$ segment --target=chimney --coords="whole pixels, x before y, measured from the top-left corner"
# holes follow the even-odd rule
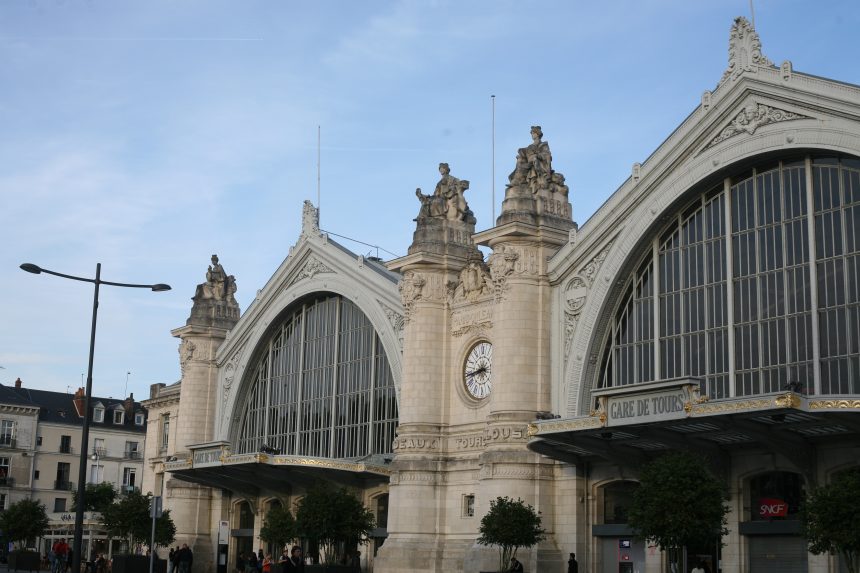
[[[150,385],[150,399],[156,398],[162,388],[166,387],[166,384],[162,383],[157,383]]]
[[[73,399],[74,406],[76,411],[77,415],[82,418],[84,416],[85,402],[84,388],[79,388],[75,393]]]
[[[124,407],[126,414],[126,418],[128,418],[132,415],[133,411],[134,403],[133,393],[130,393],[128,398],[124,402]]]
[[[15,384],[15,388],[19,388],[18,389],[22,388],[22,381],[19,376],[19,378],[16,379]]]

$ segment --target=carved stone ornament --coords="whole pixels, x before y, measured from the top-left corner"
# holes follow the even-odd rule
[[[754,72],[756,67],[769,67],[773,65],[771,61],[762,54],[759,36],[748,20],[743,17],[739,17],[734,20],[730,33],[729,50],[729,64],[719,83],[721,83],[729,79],[735,80],[744,72],[750,71]]]
[[[507,290],[507,279],[514,271],[516,262],[519,257],[519,253],[500,246],[497,251],[491,254],[488,259],[490,275],[494,297],[497,302],[503,299],[504,292]]]
[[[193,359],[193,356],[197,346],[190,340],[183,340],[179,346],[178,350],[180,357],[180,363],[181,373],[184,375],[187,362]]]
[[[481,298],[490,295],[493,291],[492,281],[489,269],[482,261],[473,261],[469,262],[461,271],[457,282],[452,281],[449,286],[450,297],[449,298],[451,302],[462,302],[464,301],[475,302]]]
[[[776,108],[760,103],[751,102],[743,110],[738,113],[728,125],[721,130],[720,134],[713,139],[704,147],[702,152],[730,138],[743,134],[753,135],[758,128],[767,125],[787,121],[803,119],[810,119],[809,116]]]
[[[313,206],[312,202],[306,199],[303,204],[302,221],[302,234],[308,235],[320,233],[319,224],[319,209]]]
[[[290,286],[304,279],[309,279],[321,273],[334,273],[335,271],[330,268],[314,256],[310,256],[301,269],[290,282],[288,286]]]
[[[245,347],[243,343],[232,355],[224,366],[224,381],[222,389],[222,416],[225,412],[238,366],[239,362]]]
[[[476,304],[472,304],[459,308],[453,310],[451,317],[451,332],[452,336],[458,337],[468,333],[472,333],[479,337],[484,335],[492,328],[493,320],[493,300],[488,300]]]
[[[518,150],[515,169],[509,176],[509,183],[506,187],[515,189],[520,188],[527,189],[533,195],[537,195],[539,191],[546,190],[558,194],[566,199],[569,192],[564,176],[552,169],[552,157],[548,142],[542,141],[543,134],[541,126],[531,126],[530,133],[534,143]]]
[[[563,307],[565,319],[564,345],[565,357],[569,354],[574,333],[580,317],[581,312],[586,302],[588,294],[601,267],[612,245],[611,241],[599,253],[580,269],[576,275],[566,283],[563,294]]]
[[[377,301],[381,307],[398,338],[399,343],[402,351],[403,339],[403,332],[405,324],[405,316],[380,301]]]
[[[405,323],[409,322],[416,301],[421,299],[423,289],[427,281],[419,274],[412,271],[406,271],[398,286],[405,314],[404,319]]]

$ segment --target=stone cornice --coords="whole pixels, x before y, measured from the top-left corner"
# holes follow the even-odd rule
[[[38,415],[41,407],[35,406],[28,406],[20,405],[4,404],[0,403],[0,412],[6,412],[15,414],[30,415]]]

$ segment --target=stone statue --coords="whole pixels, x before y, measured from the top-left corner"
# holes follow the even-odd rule
[[[532,126],[530,132],[534,143],[518,150],[515,170],[509,177],[510,183],[508,187],[526,186],[534,195],[542,189],[549,189],[552,178],[552,170],[551,166],[552,158],[548,143],[542,140],[543,134],[540,126]]]
[[[206,274],[206,282],[198,285],[194,300],[201,300],[210,299],[218,301],[224,300],[235,301],[234,295],[236,291],[236,284],[234,275],[226,275],[217,255],[213,254],[211,258],[211,263],[208,268]]]
[[[453,221],[466,221],[473,216],[467,205],[464,194],[469,187],[469,181],[456,178],[450,174],[450,169],[447,163],[439,163],[439,169],[441,177],[432,195],[424,195],[420,188],[416,189],[416,195],[421,203],[421,208],[417,220],[429,218],[442,218]]]

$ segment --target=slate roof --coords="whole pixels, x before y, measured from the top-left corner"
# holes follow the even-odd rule
[[[0,404],[9,404],[21,406],[33,406],[39,408],[39,421],[77,426],[81,426],[81,418],[77,414],[74,403],[74,394],[33,389],[24,387],[18,388],[0,384]],[[91,410],[97,403],[101,403],[105,409],[105,414],[101,423],[91,419],[91,428],[112,428],[144,434],[146,430],[146,409],[138,402],[133,402],[131,415],[125,415],[122,424],[115,424],[112,413],[117,407],[124,408],[124,400],[119,399],[92,396],[90,403]],[[143,413],[145,417],[143,425],[135,425],[134,420],[134,414],[139,412]]]

